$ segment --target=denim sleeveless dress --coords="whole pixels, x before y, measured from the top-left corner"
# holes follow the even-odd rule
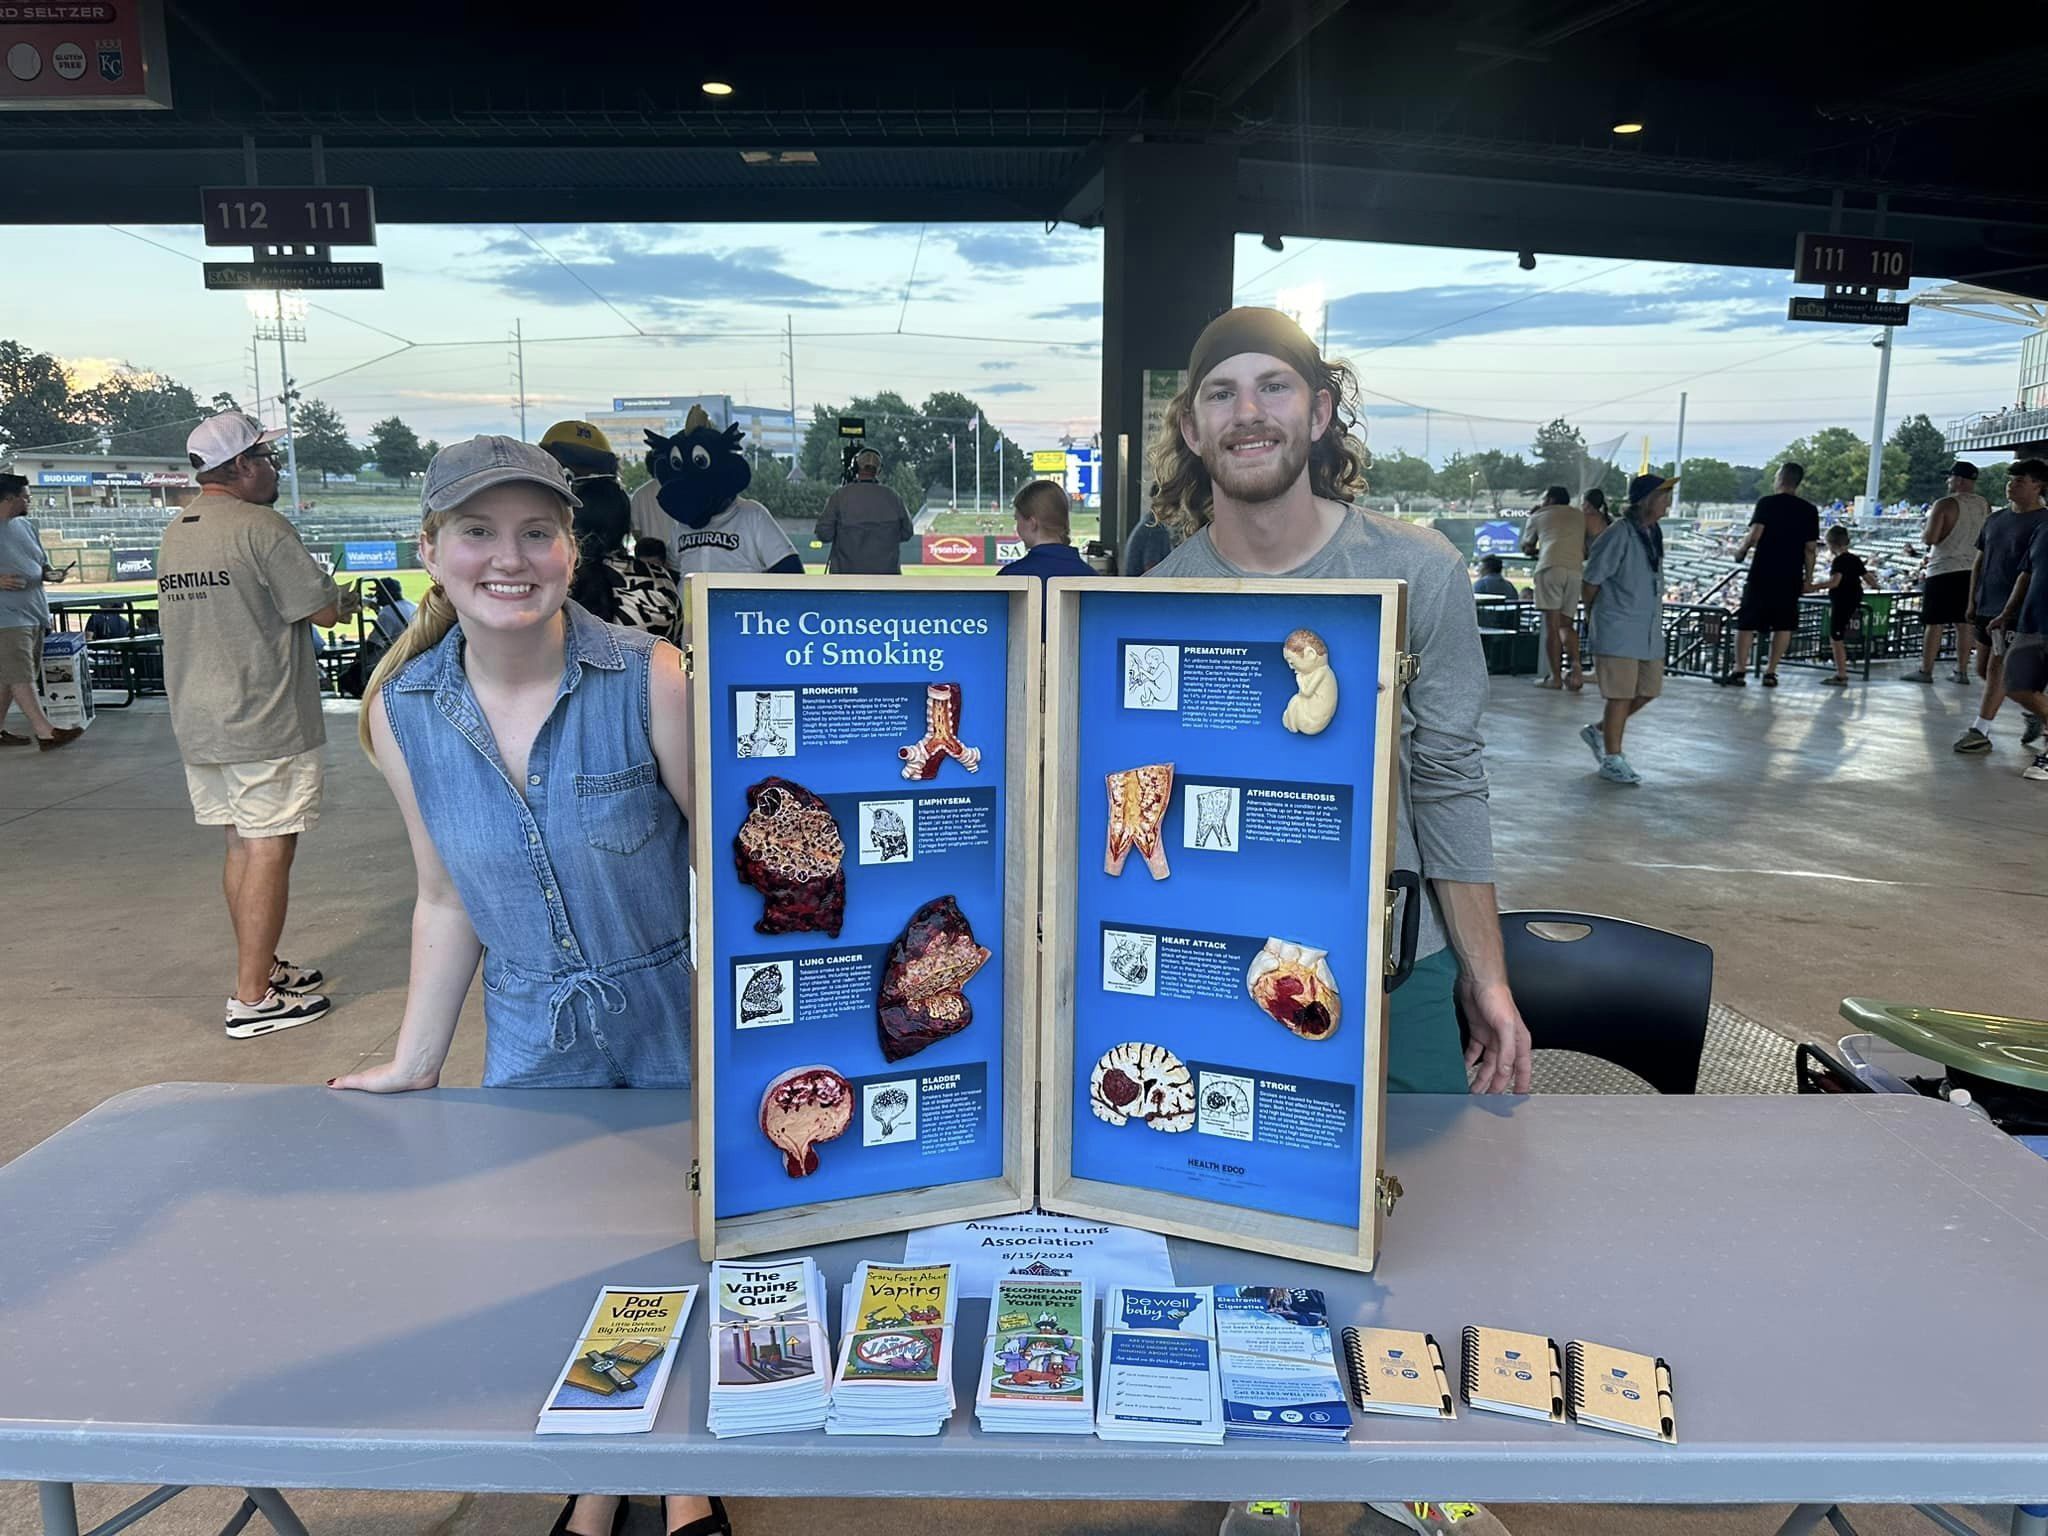
[[[487,1034],[485,1087],[680,1087],[690,1080],[689,1026],[693,971],[688,942],[688,854],[683,819],[659,775],[650,740],[650,668],[655,636],[604,624],[570,601],[563,673],[556,703],[534,739],[523,785],[512,781],[464,671],[461,626],[398,673],[380,693],[393,734],[407,764],[424,824],[482,942]]]

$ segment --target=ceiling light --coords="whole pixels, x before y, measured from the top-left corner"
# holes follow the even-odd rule
[[[774,163],[776,158],[774,152],[765,150],[741,150],[741,157],[744,164],[751,165],[765,165]]]
[[[1629,119],[1624,119],[1614,122],[1611,126],[1611,132],[1616,135],[1631,135],[1638,134],[1644,131],[1645,124],[1639,120]]]
[[[734,87],[727,82],[716,80],[707,80],[702,83],[700,88],[704,94],[714,97],[728,97],[734,94]]]
[[[816,165],[818,161],[816,152],[807,150],[784,150],[779,157],[779,163],[783,165]]]
[[[1262,239],[1262,244],[1265,249],[1278,253],[1284,249],[1284,243],[1282,237],[1277,234],[1267,234]]]

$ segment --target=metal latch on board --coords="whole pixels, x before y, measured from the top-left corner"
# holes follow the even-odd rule
[[[686,644],[681,647],[682,666],[686,676],[694,677],[694,649],[692,645]]]
[[[1397,682],[1404,687],[1412,684],[1419,672],[1420,664],[1420,653],[1399,652],[1396,657],[1395,667]]]
[[[1376,1192],[1383,1214],[1390,1217],[1396,1204],[1404,1193],[1403,1187],[1398,1177],[1390,1173],[1382,1172],[1376,1176]]]
[[[701,1193],[700,1163],[698,1159],[692,1159],[687,1175],[687,1186],[692,1193]]]

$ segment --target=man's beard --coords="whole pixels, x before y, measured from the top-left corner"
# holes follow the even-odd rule
[[[275,507],[280,498],[283,487],[281,477],[273,486],[269,493],[252,499],[252,503],[256,505]]]
[[[1273,435],[1280,439],[1277,453],[1263,464],[1248,466],[1237,463],[1221,441],[1205,446],[1200,456],[1215,489],[1238,503],[1259,504],[1275,500],[1291,490],[1308,466],[1312,446],[1306,437],[1295,438],[1274,427]]]

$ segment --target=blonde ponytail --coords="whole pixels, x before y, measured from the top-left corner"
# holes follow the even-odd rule
[[[363,751],[376,761],[371,730],[372,712],[383,686],[409,663],[439,644],[457,622],[457,614],[443,587],[436,581],[417,605],[415,615],[380,659],[364,689],[359,717],[358,737]]]

